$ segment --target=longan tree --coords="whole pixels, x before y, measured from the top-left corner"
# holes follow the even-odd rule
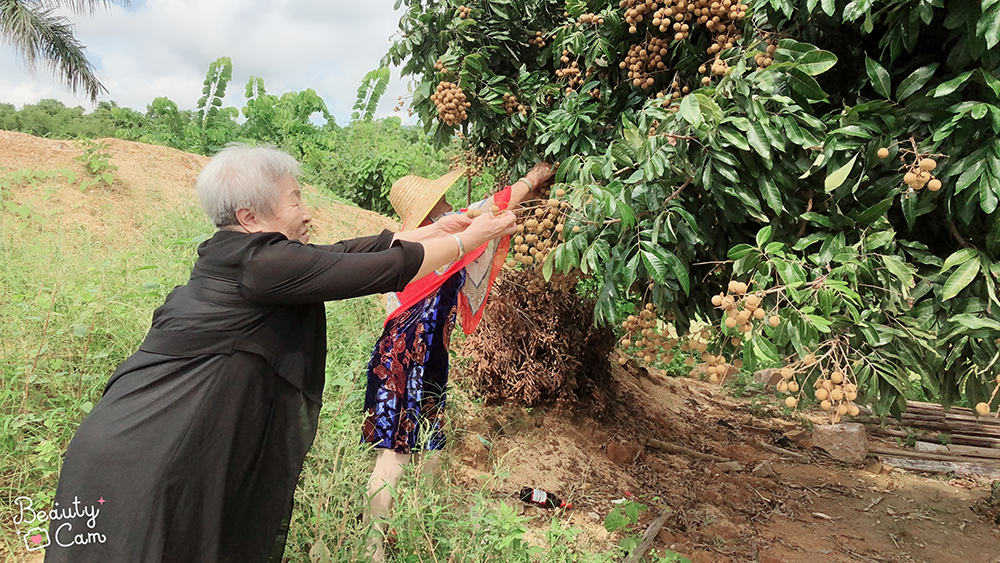
[[[733,363],[781,369],[787,405],[794,406],[805,390],[836,418],[866,401],[879,412],[899,414],[907,396],[922,395],[949,405],[960,401],[986,412],[995,408],[1000,336],[1000,225],[993,215],[1000,200],[1000,47],[1000,2],[921,0],[506,0],[455,2],[404,0],[401,33],[385,59],[414,80],[410,108],[442,145],[457,135],[469,153],[500,155],[519,173],[540,158],[558,160],[558,234],[534,227],[528,234],[552,242],[541,259],[518,243],[516,261],[537,269],[543,280],[574,271],[597,280],[596,322],[622,326],[621,354],[645,361],[669,354],[674,344],[701,353],[713,376],[724,377]],[[664,334],[661,316],[683,327],[691,317],[709,321],[713,328],[684,344]],[[621,318],[622,302],[637,306],[630,318]]]

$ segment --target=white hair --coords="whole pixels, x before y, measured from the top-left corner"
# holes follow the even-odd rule
[[[295,177],[301,175],[301,166],[291,155],[272,147],[254,147],[233,143],[215,155],[197,177],[196,190],[204,210],[217,227],[239,225],[235,212],[241,208],[248,208],[258,216],[272,217],[280,197],[277,181],[288,175]]]

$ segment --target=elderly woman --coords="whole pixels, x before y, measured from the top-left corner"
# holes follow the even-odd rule
[[[308,245],[310,220],[296,178],[301,169],[291,156],[273,149],[236,146],[221,151],[201,172],[196,185],[201,204],[219,230],[198,248],[199,256],[188,283],[173,290],[153,316],[151,329],[137,352],[121,364],[108,383],[102,399],[81,424],[67,452],[55,498],[46,562],[224,562],[245,563],[281,560],[297,479],[316,432],[324,383],[326,347],[325,301],[403,289],[409,282],[461,257],[461,249],[474,249],[514,229],[514,215],[460,218],[402,234],[388,232],[326,246]]]
[[[370,556],[375,563],[384,561],[383,537],[385,525],[382,520],[390,508],[392,491],[414,452],[425,450],[430,454],[423,464],[424,475],[432,475],[440,461],[435,452],[444,446],[443,420],[448,374],[448,351],[451,334],[459,315],[466,334],[471,334],[481,319],[492,284],[508,252],[510,238],[505,236],[474,249],[445,269],[420,277],[402,292],[389,294],[388,303],[389,312],[383,334],[375,346],[368,368],[363,441],[373,444],[379,452],[369,484],[369,505],[364,515],[373,528],[369,543]],[[414,232],[452,221],[464,214],[454,214],[445,197],[447,190],[462,173],[458,170],[435,181],[408,175],[393,184],[389,200],[403,221],[403,233],[419,226]],[[498,212],[507,213],[525,199],[535,197],[553,176],[553,166],[541,162],[519,181],[471,207],[485,216]]]

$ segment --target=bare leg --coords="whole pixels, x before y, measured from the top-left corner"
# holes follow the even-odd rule
[[[411,454],[399,454],[390,449],[380,449],[372,475],[369,481],[368,493],[369,503],[364,515],[365,524],[372,524],[374,533],[370,534],[368,545],[368,553],[374,563],[381,563],[385,561],[384,548],[384,537],[386,530],[385,518],[392,504],[392,494],[395,487],[406,466],[410,462]]]

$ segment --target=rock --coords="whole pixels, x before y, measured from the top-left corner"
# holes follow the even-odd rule
[[[764,461],[759,464],[752,470],[752,474],[757,477],[762,478],[776,478],[777,476],[773,470],[773,469],[768,461]]]
[[[812,438],[813,445],[824,450],[835,459],[849,464],[859,464],[864,461],[869,451],[869,447],[864,426],[857,423],[845,423],[847,424],[826,425],[814,426]]]
[[[609,459],[614,463],[618,465],[627,465],[633,462],[639,455],[641,450],[639,445],[633,442],[619,441],[611,441],[606,448],[606,452]]]
[[[590,521],[597,523],[601,521],[601,518],[599,514],[595,512],[588,512],[587,517]]]
[[[736,461],[730,461],[728,462],[718,463],[716,466],[719,470],[728,473],[736,472],[745,471],[745,468]]]
[[[869,472],[875,474],[882,474],[884,466],[880,463],[873,463],[868,465],[865,469]]]
[[[755,382],[767,386],[773,386],[782,380],[778,369],[768,368],[755,372],[753,378]]]

